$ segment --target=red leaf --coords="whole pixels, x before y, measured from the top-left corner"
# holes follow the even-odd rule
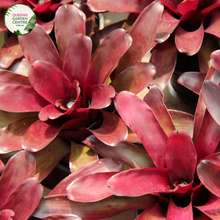
[[[14,212],[11,210],[4,209],[6,210],[1,210],[0,213],[0,218],[6,220],[12,220],[13,215],[14,217]]]
[[[165,155],[166,149],[167,137],[154,114],[148,105],[143,101],[133,94],[125,91],[123,91],[117,95],[114,101],[115,102],[115,106],[118,112],[127,125],[135,132],[142,142],[145,148],[149,154],[153,161],[157,167],[165,167]]]
[[[49,119],[56,119],[61,116],[65,114],[66,113],[62,111],[57,108],[52,104],[50,104],[48,105],[43,108],[42,109],[39,114],[39,119],[42,121],[47,121]]]
[[[182,15],[183,15],[188,12],[190,11],[194,11],[197,10],[198,6],[198,5],[200,2],[199,0],[195,0],[193,1],[189,0],[185,0],[185,1],[180,2],[177,7],[177,11]]]

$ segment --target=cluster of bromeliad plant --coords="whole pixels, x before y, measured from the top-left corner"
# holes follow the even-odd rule
[[[25,3],[32,7],[37,16],[37,24],[29,34],[18,37],[11,35],[0,50],[0,173],[0,219],[7,219],[45,219],[104,219],[128,210],[142,210],[135,220],[150,219],[195,219],[200,220],[219,219],[220,201],[220,155],[218,146],[220,138],[220,54],[219,46],[220,1],[191,0],[179,1],[170,0],[150,1],[112,1],[105,0],[69,1],[47,1],[40,3],[34,0],[16,1],[8,1],[0,0],[0,6],[6,8],[15,3]],[[175,70],[179,54],[185,54],[189,57],[198,56],[198,70],[190,69],[179,77],[179,82],[198,95],[198,101],[194,116],[182,111],[167,109],[163,101],[163,92]],[[113,24],[101,30],[94,31],[95,13],[104,11],[129,12],[127,20]],[[53,170],[61,164],[67,167],[67,171],[62,178]],[[43,197],[43,187],[47,186],[48,179],[53,181],[50,193]],[[142,62],[142,58],[151,51],[150,62]],[[0,30],[5,31],[4,27],[0,22]]]

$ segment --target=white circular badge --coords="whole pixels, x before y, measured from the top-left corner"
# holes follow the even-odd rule
[[[36,23],[36,16],[33,10],[28,6],[24,4],[14,4],[8,8],[4,16],[4,20],[6,28],[11,32],[16,35],[25,35],[29,33],[34,27]]]

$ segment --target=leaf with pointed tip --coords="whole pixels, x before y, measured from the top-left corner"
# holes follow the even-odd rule
[[[98,159],[98,155],[94,150],[89,147],[85,145],[79,144],[72,142],[71,143],[71,148],[69,164],[71,172],[72,173],[76,171],[85,165],[92,162],[97,160]]]
[[[0,153],[8,153],[14,151],[21,150],[22,148],[21,144],[22,138],[25,132],[31,124],[35,122],[38,118],[36,117],[33,118],[26,118],[16,121],[12,123],[0,130],[0,144],[1,148],[0,149]]]
[[[164,43],[160,44],[157,45],[152,52],[151,59],[150,57],[150,62],[155,66],[157,71],[153,78],[153,80],[151,84],[157,85],[163,90],[166,86],[172,75],[176,64],[177,56],[177,52],[178,52],[174,43],[169,40],[166,40]]]
[[[15,217],[13,219],[17,220],[22,219],[28,219],[36,208],[38,204],[39,203],[43,193],[43,186],[39,183],[37,179],[33,178],[28,178],[22,182],[10,196],[7,201],[3,208],[4,209],[11,209],[15,213]]]
[[[123,120],[118,116],[115,114],[105,111],[102,110],[103,122],[101,126],[97,129],[94,130],[90,129],[88,130],[90,131],[101,141],[106,144],[112,146],[116,146],[120,141],[124,141],[127,137],[128,132],[127,131],[127,127]]]
[[[11,35],[6,41],[2,47],[0,51],[0,67],[4,69],[7,69],[14,61],[14,60],[19,58],[23,56],[23,53],[20,46],[18,42],[17,36],[15,35]]]
[[[60,69],[62,69],[62,62],[55,46],[52,40],[42,27],[40,25],[36,24],[33,30],[28,34],[27,35],[19,36],[19,42],[22,49],[25,55],[31,64],[38,60],[44,60],[49,62],[55,66]]]
[[[92,148],[98,153],[105,158],[111,158],[124,164],[125,164],[131,168],[142,168],[153,167],[155,166],[153,162],[147,153],[143,148],[139,147],[138,146],[128,142],[121,142],[115,147],[113,147],[106,145],[100,141],[93,135],[91,135],[83,142]]]
[[[64,58],[64,62],[63,71],[67,76],[69,78],[70,82],[73,82],[73,80],[77,80],[82,92],[84,89],[86,79],[89,69],[90,65],[91,55],[92,43],[91,38],[82,34],[75,34],[77,35],[73,36],[69,44]]]
[[[215,50],[217,51],[212,52],[210,62],[211,60],[211,65],[215,68],[219,70],[220,70],[220,63],[219,65],[220,61],[220,50]]]
[[[156,73],[156,71],[155,66],[150,63],[138,63],[126,69],[114,78],[110,85],[114,87],[117,93],[121,92],[122,91],[128,91],[136,94],[146,87],[146,85],[150,83],[152,79],[152,78]]]
[[[179,25],[176,29],[175,36],[175,42],[176,46],[179,51],[179,52],[187,54],[189,56],[191,56],[197,53],[201,47],[204,36],[204,31],[203,22],[198,29],[190,32],[184,29],[180,26]]]
[[[0,208],[1,210],[8,198],[11,194],[18,186],[21,183],[26,179],[34,176],[35,170],[35,166],[36,164],[35,159],[31,153],[23,151],[20,151],[10,158],[6,165],[4,170],[1,176],[0,183],[0,191],[1,197],[0,204]]]
[[[58,137],[54,140],[44,148],[41,150],[33,153],[34,156],[36,160],[36,167],[35,178],[36,178],[40,181],[42,181],[53,169],[65,155],[69,153],[70,149],[70,145],[69,142],[59,137]],[[49,160],[47,159],[50,158]]]
[[[64,179],[50,192],[49,196],[58,195],[65,195],[67,194],[66,190],[67,186],[77,179],[87,175],[95,173],[112,172],[119,172],[123,170],[123,166],[114,160],[110,158],[105,158],[103,159],[97,160],[86,165],[85,165],[75,172],[74,172]]]
[[[26,131],[23,137],[22,142],[22,148],[30,151],[35,152],[40,150],[47,146],[50,142],[54,140],[58,134],[60,130],[60,126],[58,122],[54,120],[49,120],[45,122],[38,120],[32,124]]]
[[[206,76],[206,73],[196,72],[184,72],[183,75],[182,73],[178,79],[178,83],[182,85],[199,95],[200,93],[201,88]]]
[[[12,220],[12,218],[15,214],[12,210],[8,209],[4,209],[6,210],[1,210],[0,213],[0,218],[6,220]]]
[[[40,218],[44,218],[52,215],[73,214],[79,216],[83,219],[104,219],[109,217],[114,216],[124,211],[130,210],[145,209],[150,207],[157,202],[157,198],[152,195],[147,195],[143,196],[134,198],[130,197],[117,197],[113,196],[103,200],[97,202],[87,203],[76,202],[68,200],[67,197],[63,196],[49,197],[45,198],[40,201],[39,205],[33,214],[34,217]]]
[[[124,91],[118,94],[114,100],[115,106],[118,112],[123,120],[137,135],[139,137],[150,156],[157,167],[165,167],[165,154],[166,150],[167,136],[162,128],[159,123],[155,115],[148,105],[134,94]]]
[[[163,96],[164,96],[162,92],[158,86],[152,86],[150,89],[150,90],[146,95],[143,100],[147,103],[156,116],[160,124],[165,132],[168,137],[172,131],[176,129],[175,128],[170,115],[163,101]]]
[[[206,80],[203,85],[202,90],[202,96],[206,105],[207,108],[209,112],[216,122],[220,125],[220,102],[219,98],[220,94],[220,86],[219,86],[215,83],[211,81],[207,80]]]
[[[171,184],[175,184],[177,181],[190,183],[193,179],[196,167],[197,161],[197,157],[195,148],[191,138],[187,133],[187,132],[181,130],[179,131],[173,131],[170,135],[168,139],[167,145],[166,156],[166,161],[168,172],[169,178],[171,182]]]
[[[131,44],[132,40],[131,36],[124,29],[120,28],[115,30],[110,33],[100,45],[97,49],[93,55],[91,62],[90,68],[86,81],[86,87],[90,87],[91,85],[100,84],[104,84],[108,78],[110,74],[118,64],[119,60],[125,53],[127,51]],[[111,52],[114,51],[114,53]]]
[[[157,27],[161,18],[164,7],[160,2],[154,1],[142,11],[135,22],[130,29],[129,32],[132,38],[132,44],[131,46],[123,57],[122,57],[116,70],[115,70],[113,78],[114,78],[121,72],[127,68],[137,63],[141,62],[142,58],[150,51],[154,42],[155,36],[156,38]]]

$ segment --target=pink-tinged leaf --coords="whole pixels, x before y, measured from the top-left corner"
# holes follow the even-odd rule
[[[114,78],[110,85],[114,87],[117,93],[121,92],[122,91],[128,91],[136,94],[140,92],[143,89],[152,81],[152,77],[156,74],[156,70],[155,66],[150,63],[138,63],[134,65],[130,67],[129,67]]]
[[[12,218],[15,220],[26,219],[28,219],[36,208],[38,204],[39,203],[43,193],[43,186],[39,183],[37,179],[33,178],[30,178],[23,181],[10,196],[7,201],[3,208],[4,209],[12,209],[15,214],[16,215]]]
[[[144,102],[146,102],[151,109],[153,111],[161,126],[165,132],[168,137],[172,131],[176,129],[175,128],[170,115],[163,101],[163,96],[164,96],[162,92],[159,88],[158,86],[152,86],[150,89],[150,90],[144,98]]]
[[[37,16],[36,18],[36,23],[40,25],[46,32],[48,34],[50,34],[53,29],[54,25],[54,20],[48,21],[50,22],[45,22],[41,21]]]
[[[85,84],[87,75],[89,70],[91,57],[92,42],[90,38],[82,34],[75,34],[77,35],[73,36],[70,42],[65,55],[64,59],[64,63],[63,70],[71,82],[73,82],[73,80],[77,80],[81,89],[82,92],[84,89]]]
[[[6,41],[2,47],[0,51],[0,67],[4,69],[6,69],[13,63],[15,59],[21,58],[23,55],[23,53],[20,46],[18,42],[17,36],[15,35],[11,35]]]
[[[4,163],[0,160],[0,175],[5,167]]]
[[[37,152],[34,152],[33,154],[36,160],[36,167],[35,178],[36,178],[40,181],[42,181],[53,169],[65,155],[69,153],[70,149],[70,143],[67,141],[61,138],[58,137],[54,140],[44,148],[41,150]],[[48,159],[49,157],[49,161]]]
[[[44,220],[82,220],[79,216],[68,214],[70,215],[64,215],[66,214],[62,215],[55,215],[44,218]]]
[[[92,148],[99,154],[105,158],[111,158],[124,164],[125,164],[131,168],[140,168],[155,167],[154,163],[153,162],[147,153],[143,148],[137,146],[137,145],[127,142],[121,142],[115,147],[113,147],[106,145],[100,141],[93,135],[91,135],[83,142]]]
[[[22,59],[19,59],[15,61],[14,62],[8,69],[8,70],[20,75],[27,77],[28,77],[28,73],[29,69],[31,66],[30,62],[25,58],[20,58]]]
[[[20,151],[10,158],[6,165],[4,170],[1,176],[0,183],[0,191],[1,197],[0,204],[0,208],[1,210],[8,198],[11,194],[18,186],[21,183],[26,179],[34,176],[35,170],[35,166],[36,164],[35,159],[31,153],[23,151]]]
[[[62,111],[57,108],[52,104],[50,104],[46,106],[40,111],[39,115],[39,119],[42,121],[45,121],[49,119],[56,119],[65,114],[66,113]]]
[[[45,122],[38,120],[32,124],[26,131],[23,137],[22,142],[22,148],[30,151],[35,152],[40,150],[47,146],[50,142],[54,140],[58,134],[60,130],[60,126],[57,121],[55,121],[49,120]]]
[[[69,101],[70,96],[71,84],[71,83],[67,77],[61,70],[57,68],[53,65],[47,62],[43,61],[35,61],[37,62],[33,63],[32,67],[29,72],[29,79],[34,89],[43,97],[50,102],[55,105],[57,100],[62,99]]]
[[[183,130],[187,132],[192,139],[193,135],[193,131],[194,121],[194,116],[188,113],[176,110],[169,110],[169,113],[172,119],[174,126],[175,126],[175,130]]]
[[[177,206],[173,200],[172,198],[169,203],[166,219],[169,220],[177,219],[180,220],[191,220],[195,219],[193,217],[193,209],[191,201],[186,207],[181,207]]]
[[[8,209],[4,209],[6,210],[1,210],[0,213],[0,218],[6,220],[12,220],[12,218],[15,214],[12,210]]]
[[[127,131],[127,127],[123,120],[118,116],[115,114],[109,112],[103,111],[102,110],[103,121],[102,125],[97,129],[93,130],[90,129],[90,130],[96,137],[97,138],[104,143],[111,146],[116,146],[120,141],[124,141],[127,137],[128,132]]]
[[[202,95],[207,108],[209,112],[216,122],[220,125],[220,102],[219,98],[220,94],[220,86],[219,86],[215,83],[211,81],[207,80],[206,80],[203,85],[202,90]]]
[[[204,36],[204,31],[203,24],[201,24],[199,28],[197,30],[189,32],[184,29],[179,25],[176,30],[175,37],[175,42],[176,46],[179,51],[179,52],[187,54],[189,56],[191,56],[197,53],[201,47]]]
[[[206,73],[196,72],[186,72],[182,74],[181,74],[179,78],[178,79],[178,83],[179,83],[189,89],[197,94],[200,94],[200,90],[201,90],[203,82],[204,82],[206,75]]]
[[[154,1],[148,6],[144,9],[130,29],[129,32],[132,38],[132,44],[128,51],[126,53],[121,59],[119,64],[118,67],[114,73],[114,77],[127,68],[137,63],[141,62],[142,59],[152,48],[157,31],[157,27],[161,18],[164,7],[160,2]]]
[[[7,153],[18,150],[22,149],[21,143],[23,135],[30,125],[35,122],[38,118],[37,117],[35,118],[25,118],[14,122],[5,127],[0,130],[0,144],[1,148],[0,149],[0,153]]]
[[[71,201],[65,196],[48,197],[41,200],[39,205],[33,214],[34,217],[40,218],[44,218],[52,215],[73,214],[79,216],[83,219],[104,219],[109,217],[114,216],[124,211],[131,210],[144,209],[148,208],[152,206],[157,202],[157,198],[152,195],[143,196],[134,198],[128,197],[117,197],[113,196],[103,200],[96,202],[88,203],[84,203]]]
[[[165,157],[167,138],[166,134],[160,125],[155,115],[147,104],[135,95],[129,92],[123,91],[117,95],[114,101],[116,109],[122,118],[125,122],[137,135],[139,137],[150,156],[157,167],[165,167]]]
[[[67,188],[67,195],[69,199],[73,201],[86,202],[95,202],[111,196],[113,195],[110,191],[106,184],[109,178],[110,178],[118,172],[107,172],[105,173],[96,173],[84,176],[80,178],[79,178],[70,184]]]
[[[95,85],[94,85],[89,88],[88,88],[87,92],[91,103],[89,107],[91,109],[102,109],[108,107],[112,102],[112,98],[114,98],[115,94],[115,90],[112,86],[103,84],[97,84]]]
[[[197,10],[198,6],[198,5],[200,2],[199,0],[195,0],[193,1],[189,0],[185,0],[185,1],[180,2],[177,7],[178,14],[179,12],[182,16],[183,15],[188,12],[191,11],[193,11]]]
[[[127,51],[131,44],[132,40],[131,36],[126,32],[126,30],[120,28],[113,31],[109,34],[97,49],[94,54],[92,58],[89,72],[86,81],[86,86],[88,87],[95,84],[104,84],[108,78],[110,74],[118,64],[119,60],[125,53]],[[114,51],[114,53],[111,52]]]
[[[211,61],[211,65],[215,68],[219,70],[220,70],[220,63],[219,65],[220,61],[220,50],[215,50],[217,51],[212,52],[211,56],[211,60],[209,61]]]
[[[71,172],[72,173],[76,171],[81,168],[87,164],[88,164],[94,161],[98,160],[98,155],[94,150],[89,147],[85,145],[79,144],[72,142],[71,143],[71,149],[70,156],[69,165]]]
[[[123,166],[114,160],[109,158],[105,158],[103,159],[97,160],[86,165],[81,168],[75,172],[74,172],[64,179],[50,192],[49,196],[58,195],[63,195],[67,194],[66,190],[67,186],[77,179],[84,176],[95,173],[112,172],[119,172],[123,170]]]
[[[166,86],[172,75],[176,65],[177,56],[177,52],[178,52],[174,43],[168,40],[167,39],[164,43],[160,44],[157,45],[154,49],[151,56],[150,61],[156,68],[156,72],[157,71],[154,77],[153,78],[152,84],[157,85],[163,90]]]
[[[191,138],[185,131],[173,131],[170,135],[168,140],[166,154],[166,161],[168,172],[169,178],[171,182],[171,184],[175,184],[177,182],[185,182],[189,183],[192,182],[194,175],[197,162],[197,157],[195,148]]]
[[[86,18],[84,13],[74,5],[68,4],[63,4],[65,5],[60,6],[58,10],[56,11],[55,22],[55,33],[59,51],[61,56],[61,59],[63,59],[68,46],[71,39],[74,35],[80,33],[84,35],[85,33],[85,22]]]
[[[167,169],[163,168],[147,168],[143,169],[133,169],[121,172],[115,175],[107,181],[107,184],[110,190],[114,195],[121,196],[127,196],[136,197],[152,193],[169,193],[171,189],[171,185],[169,179]]]
[[[22,49],[26,57],[32,65],[36,60],[44,60],[49,62],[58,68],[62,69],[62,62],[55,46],[52,40],[42,27],[40,25],[36,24],[34,28],[29,34],[21,36],[19,36],[19,42]]]
[[[195,145],[196,148],[198,161],[202,158],[212,154],[215,152],[216,148],[217,147],[220,140],[220,128],[219,124],[215,121],[209,113],[210,112],[206,111],[201,128],[197,139]]]

